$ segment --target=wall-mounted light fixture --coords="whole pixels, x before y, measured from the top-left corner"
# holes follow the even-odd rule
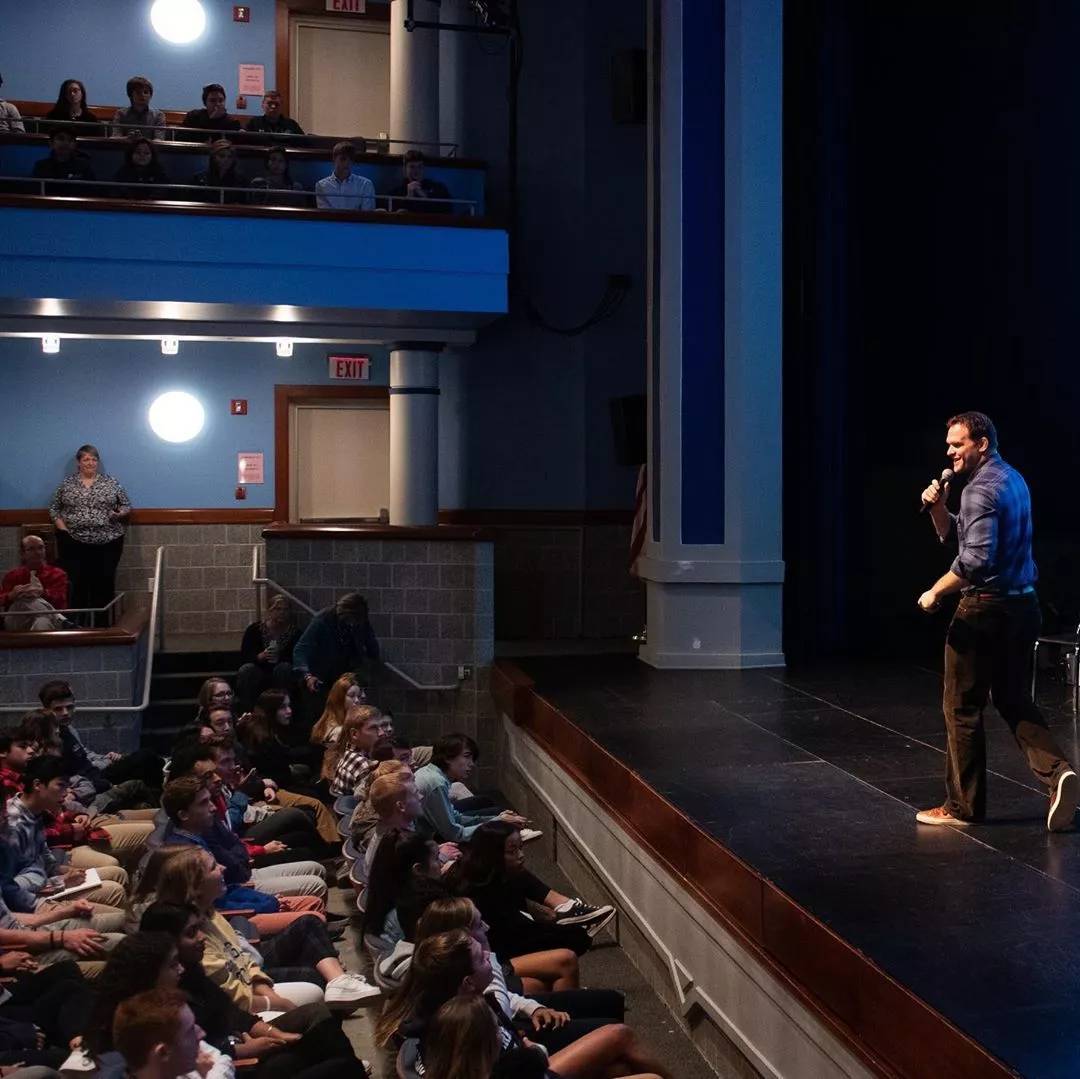
[[[58,335],[44,335],[41,339],[42,349],[43,353],[50,354],[54,354],[60,352],[60,339]]]
[[[189,441],[199,434],[205,423],[205,412],[201,403],[192,395],[183,391],[169,391],[157,397],[150,406],[148,417],[151,428],[161,439],[175,444]]]
[[[286,339],[279,339],[276,343],[276,353],[278,357],[291,357],[293,354],[293,344],[292,340]]]
[[[161,351],[163,355],[177,355],[179,350],[179,339],[174,337],[162,337],[160,343]]]
[[[155,0],[151,8],[150,17],[152,27],[160,37],[172,44],[179,45],[190,44],[201,36],[206,27],[206,14],[199,0]]]

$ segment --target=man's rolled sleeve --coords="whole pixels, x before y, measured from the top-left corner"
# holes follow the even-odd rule
[[[950,569],[956,575],[974,584],[983,583],[996,558],[998,542],[998,522],[995,504],[988,494],[975,488],[970,488],[966,493],[965,514],[965,528],[959,552]]]

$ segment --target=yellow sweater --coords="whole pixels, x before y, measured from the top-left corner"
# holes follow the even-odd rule
[[[202,965],[206,974],[229,995],[237,1006],[253,1013],[252,1000],[258,992],[254,987],[255,981],[261,981],[267,985],[273,985],[272,979],[261,969],[228,922],[217,911],[213,911],[203,924],[206,942]]]

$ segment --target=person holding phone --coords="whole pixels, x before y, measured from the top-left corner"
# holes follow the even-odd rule
[[[126,491],[115,478],[100,471],[100,453],[94,445],[84,443],[76,452],[77,471],[63,481],[54,494],[49,510],[56,529],[59,558],[71,581],[72,589],[71,601],[75,608],[104,608],[114,599],[116,570],[122,553],[127,522],[132,507]],[[106,620],[98,615],[98,621],[104,625]]]

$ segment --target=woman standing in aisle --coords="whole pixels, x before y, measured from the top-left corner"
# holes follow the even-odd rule
[[[116,570],[122,553],[127,519],[131,511],[131,502],[117,479],[100,472],[100,454],[96,447],[86,443],[76,451],[77,471],[65,479],[54,494],[49,511],[56,528],[59,558],[72,583],[72,607],[103,608],[114,599]]]

